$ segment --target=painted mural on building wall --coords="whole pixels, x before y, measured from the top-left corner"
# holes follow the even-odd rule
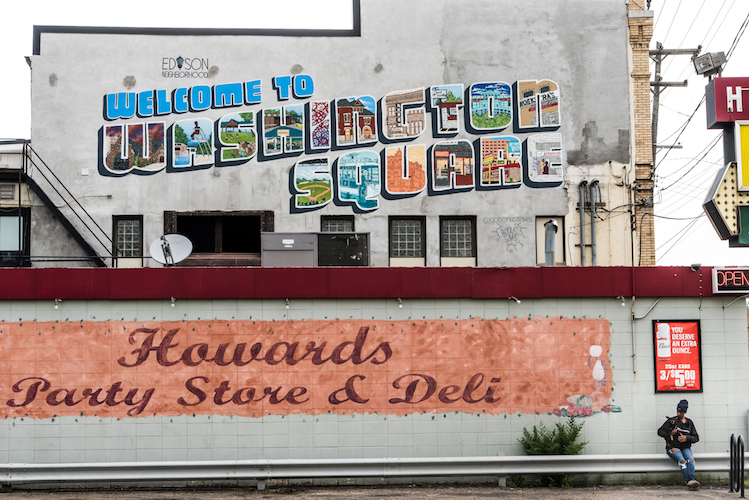
[[[0,323],[0,416],[43,418],[72,415],[121,418],[153,415],[214,414],[253,416],[295,414],[323,414],[445,412],[504,414],[508,413],[585,415],[619,410],[611,404],[611,370],[608,360],[610,334],[607,320],[536,317],[499,320],[470,319],[386,320],[316,320],[286,321],[220,320],[132,322],[36,322]]]
[[[373,211],[380,207],[379,195],[387,198],[416,195],[429,186],[428,195],[466,192],[475,189],[544,188],[561,186],[564,172],[561,134],[548,133],[560,127],[560,92],[557,84],[549,80],[519,81],[512,85],[498,80],[475,83],[465,89],[463,84],[438,85],[389,92],[378,100],[376,96],[362,95],[292,103],[288,99],[307,99],[314,95],[314,81],[310,75],[273,77],[272,84],[279,105],[257,109],[264,97],[261,80],[179,88],[169,92],[162,89],[104,95],[104,117],[109,123],[100,130],[100,174],[112,176],[184,171],[214,167],[241,166],[252,168],[250,160],[259,162],[347,149],[371,148],[379,143],[388,144],[374,154],[382,155],[377,168],[381,180],[375,184],[369,176],[375,171],[370,160],[366,169],[356,167],[356,182],[350,183],[352,158],[344,152],[337,158],[327,158],[327,175],[340,181],[331,183],[331,200],[358,210]],[[300,159],[293,170],[290,184],[293,213],[317,210],[326,204],[314,199],[300,201],[296,174],[312,160]],[[511,135],[491,135],[475,140],[449,140],[461,132],[462,123],[469,134],[492,134],[511,126],[518,132],[534,132],[523,140]],[[202,116],[166,122],[165,115],[194,114],[224,109],[217,121]],[[446,140],[432,144],[406,144],[427,135]],[[524,142],[528,155],[522,154]]]

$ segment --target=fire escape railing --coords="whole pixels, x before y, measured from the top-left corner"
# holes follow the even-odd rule
[[[106,260],[115,260],[115,244],[110,236],[89,213],[36,151],[32,147],[29,140],[14,140],[10,141],[0,141],[0,145],[18,144],[23,146],[23,153],[22,166],[19,172],[19,187],[24,182],[41,200],[55,216],[87,254],[85,258],[74,258],[62,256],[55,256],[25,257],[33,261],[72,261],[81,260],[90,261],[101,267],[107,267]],[[93,241],[88,241],[78,228],[83,228]],[[60,205],[54,202],[50,197],[53,192],[59,199]],[[80,223],[77,228],[70,219],[77,219]],[[66,208],[70,218],[59,208]],[[21,198],[19,190],[19,215],[21,206]],[[97,249],[90,243],[98,244]],[[43,179],[44,187],[39,184]],[[38,178],[34,178],[33,174],[38,174]]]

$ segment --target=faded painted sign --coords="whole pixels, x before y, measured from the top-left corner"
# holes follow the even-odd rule
[[[611,387],[608,354],[610,334],[607,320],[556,318],[515,318],[499,320],[472,319],[460,320],[385,321],[345,320],[264,321],[232,320],[161,322],[34,322],[0,323],[0,416],[46,418],[64,415],[114,417],[196,414],[217,414],[251,416],[297,414],[409,413],[413,412],[520,413],[557,413],[571,401],[585,402],[580,415],[610,410]]]

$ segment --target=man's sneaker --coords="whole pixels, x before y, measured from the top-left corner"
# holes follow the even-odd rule
[[[699,482],[695,480],[692,480],[688,482],[687,485],[691,491],[695,491],[699,490],[700,484]]]

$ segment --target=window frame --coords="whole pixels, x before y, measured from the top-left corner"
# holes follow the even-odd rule
[[[144,234],[143,215],[112,215],[112,236],[113,234],[112,243],[112,255],[116,258],[143,258],[145,252],[144,245]],[[118,239],[119,235],[118,228],[118,223],[121,221],[129,221],[138,221],[140,225],[139,237],[140,239],[139,246],[140,244],[140,255],[124,256],[119,255],[120,249],[118,245]]]
[[[439,234],[440,256],[441,262],[442,264],[442,259],[474,259],[474,265],[477,265],[477,243],[476,220],[476,216],[439,216]],[[470,222],[471,236],[471,243],[470,247],[471,255],[467,256],[451,256],[445,255],[445,251],[444,224],[447,222],[457,220]]]
[[[426,228],[426,216],[389,216],[388,221],[388,251],[389,259],[422,259],[426,266]],[[407,257],[393,255],[393,223],[396,221],[405,221],[419,221],[421,228],[421,237],[420,239],[421,255],[417,256],[405,256]]]
[[[237,266],[256,267],[261,265],[261,251],[245,253],[225,252],[223,250],[219,252],[195,252],[186,259],[176,265],[186,267],[194,266],[205,267],[228,266]],[[179,216],[204,216],[213,217],[252,216],[260,218],[260,239],[262,240],[262,233],[269,232],[274,232],[274,211],[243,211],[164,211],[164,234],[178,234],[177,220]]]
[[[321,215],[320,220],[320,233],[351,233],[355,232],[355,217],[352,215]],[[341,221],[346,220],[351,222],[351,229],[344,231],[326,231],[324,225],[325,221]]]
[[[19,208],[4,208],[0,209],[0,216],[13,217],[20,217],[20,227],[23,234],[21,239],[22,246],[20,250],[16,251],[0,251],[0,267],[31,267],[30,252],[31,209],[28,207],[21,207]]]

